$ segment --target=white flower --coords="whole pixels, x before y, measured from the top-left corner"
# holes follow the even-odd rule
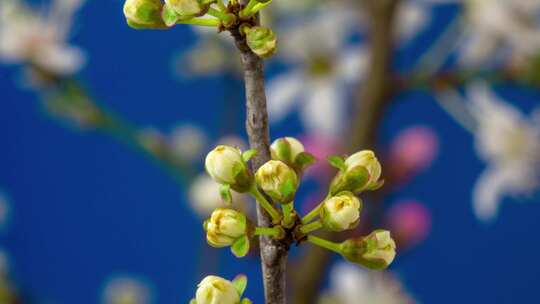
[[[24,4],[16,0],[5,0],[0,3],[0,62],[20,64],[29,63],[49,73],[56,75],[70,75],[75,73],[83,66],[85,59],[81,49],[70,45],[67,42],[74,12],[81,6],[82,0],[53,0],[48,10],[39,10]]]
[[[330,275],[330,289],[319,303],[358,304],[358,303],[381,304],[411,304],[416,302],[404,289],[400,281],[391,272],[372,272],[352,264],[341,262],[332,267]]]
[[[338,134],[346,117],[345,90],[347,84],[356,83],[363,76],[367,57],[363,48],[360,44],[346,45],[357,26],[355,14],[345,9],[331,9],[327,8],[320,11],[315,15],[304,20],[299,24],[288,25],[287,31],[278,31],[280,42],[278,55],[286,62],[292,64],[293,68],[290,72],[281,74],[270,80],[267,91],[268,95],[268,106],[272,122],[277,122],[284,119],[288,113],[296,107],[300,107],[301,120],[308,132],[312,132],[324,136],[332,136]]]
[[[540,49],[540,36],[539,25],[540,1],[532,0],[463,0],[466,12],[466,32],[465,41],[461,43],[463,47],[461,60],[464,65],[476,65],[488,62],[490,60],[497,59],[497,55],[510,55],[504,57],[519,61],[536,54]]]
[[[488,163],[486,171],[480,177],[474,189],[473,195],[474,211],[481,220],[491,220],[496,216],[503,197],[508,196],[516,197],[529,194],[540,186],[540,124],[533,118],[529,119],[516,109],[496,96],[488,87],[482,84],[475,84],[468,88],[468,96],[472,102],[471,112],[477,121],[477,130],[475,131],[476,147],[479,155]]]
[[[217,208],[224,207],[224,203],[219,193],[220,185],[217,183],[210,177],[206,174],[202,174],[195,178],[190,187],[189,192],[189,201],[193,210],[202,218],[206,218]],[[247,209],[247,200],[246,196],[231,190],[233,206],[237,210],[245,212]]]
[[[120,276],[110,279],[106,284],[103,293],[103,304],[148,304],[152,303],[151,288],[146,282],[137,278],[129,276]]]
[[[208,140],[205,133],[199,127],[192,125],[182,125],[174,128],[170,136],[169,143],[171,151],[174,156],[184,161],[190,162],[198,160],[202,157],[207,146]]]

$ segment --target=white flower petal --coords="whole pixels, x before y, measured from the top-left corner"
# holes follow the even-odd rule
[[[306,100],[301,111],[301,118],[308,132],[322,136],[327,136],[331,138],[337,135],[342,128],[344,122],[346,117],[346,105],[341,86],[335,81],[330,81],[325,78],[320,80],[312,80],[310,83],[310,88],[307,93]]]
[[[267,86],[266,93],[267,91],[269,118],[271,122],[276,122],[282,120],[292,109],[299,101],[299,97],[305,88],[305,78],[303,74],[297,71],[292,71],[292,72],[279,75],[270,80]]]
[[[337,64],[336,71],[337,77],[351,83],[357,82],[358,80],[363,79],[367,71],[369,60],[369,52],[362,46],[360,46],[347,48],[340,56],[340,60]]]

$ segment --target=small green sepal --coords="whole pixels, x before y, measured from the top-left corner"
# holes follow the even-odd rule
[[[231,281],[237,290],[241,298],[246,288],[248,283],[248,279],[246,275],[242,274],[238,275]]]
[[[249,239],[246,234],[236,240],[232,245],[231,247],[231,251],[236,257],[241,258],[247,255],[249,251],[250,244],[249,243]]]
[[[341,171],[345,171],[347,168],[347,166],[346,166],[343,158],[339,156],[329,156],[327,159],[330,165],[340,170]]]
[[[242,160],[243,158],[244,162],[247,162],[252,158],[258,154],[258,151],[255,149],[250,149],[242,153]]]
[[[227,205],[231,205],[232,203],[232,199],[231,188],[229,184],[224,184],[220,186],[220,195],[223,200],[223,201],[227,203]]]
[[[297,155],[295,159],[294,167],[297,168],[302,171],[306,169],[308,167],[312,165],[317,161],[316,157],[311,154],[307,152],[302,152]]]

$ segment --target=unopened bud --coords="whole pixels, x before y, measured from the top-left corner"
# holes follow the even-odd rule
[[[207,233],[207,240],[209,245],[219,248],[230,246],[238,239],[247,234],[247,219],[245,215],[233,209],[219,208],[212,213],[211,218],[204,222],[204,228]]]
[[[227,184],[231,186],[231,188],[238,192],[243,193],[249,190],[253,182],[253,177],[243,158],[240,150],[231,146],[219,145],[207,155],[205,162],[206,171],[215,181],[221,184]]]
[[[395,257],[396,253],[396,246],[395,242],[391,237],[390,232],[385,230],[376,230],[367,236],[355,239],[351,239],[344,242],[341,245],[342,254],[344,258],[353,263],[359,264],[374,270],[381,270],[386,268],[391,264]]]
[[[250,49],[261,58],[269,58],[276,52],[277,48],[277,38],[274,32],[270,29],[265,27],[260,26],[256,26],[251,28],[245,28],[247,43]]]
[[[362,202],[351,192],[342,192],[337,195],[332,197],[324,202],[321,211],[321,218],[324,225],[327,229],[334,231],[342,231],[354,228],[359,223],[362,206]]]
[[[280,203],[287,204],[293,201],[298,184],[298,179],[294,170],[281,161],[277,160],[270,160],[258,169],[255,176],[256,182],[263,191],[275,201]]]
[[[237,289],[232,282],[217,276],[207,276],[199,283],[198,288],[196,292],[196,297],[195,304],[236,304],[240,303],[240,295]]]
[[[291,137],[284,137],[275,140],[271,145],[270,148],[272,159],[279,160],[291,166],[295,163],[295,158],[301,153],[305,151],[303,145],[300,141],[295,138]]]
[[[140,29],[145,28],[160,28],[164,26],[163,22],[161,18],[161,14],[162,4],[160,0],[126,0],[123,8],[124,14],[127,20],[129,25],[134,28]]]
[[[342,164],[343,167],[333,180],[331,184],[331,193],[337,193],[343,191],[350,191],[354,193],[358,193],[367,190],[375,190],[382,186],[383,181],[380,179],[382,168],[381,170],[381,165],[371,150],[365,150],[356,153],[347,158]]]
[[[170,8],[182,19],[196,17],[204,15],[208,10],[211,3],[215,2],[215,0],[165,0],[166,5]]]

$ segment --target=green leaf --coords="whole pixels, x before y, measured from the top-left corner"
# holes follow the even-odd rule
[[[307,152],[302,152],[298,154],[295,159],[295,166],[303,170],[309,166],[315,163],[317,159],[311,154]]]
[[[252,301],[247,298],[243,298],[245,299],[242,299],[240,304],[252,304]]]
[[[327,158],[327,159],[330,164],[331,165],[341,171],[345,171],[346,170],[346,166],[344,161],[342,157],[338,156],[331,156]]]
[[[232,201],[231,188],[229,184],[224,184],[220,186],[220,195],[223,200],[229,205],[233,204],[232,203]]]
[[[251,158],[257,155],[258,151],[255,149],[250,149],[242,153],[242,160],[243,158],[244,162],[248,162]]]
[[[232,244],[231,249],[232,253],[237,257],[240,258],[246,256],[249,251],[249,240],[246,234],[238,239]]]
[[[233,279],[232,282],[234,286],[237,290],[240,296],[241,297],[247,287],[248,279],[246,275],[240,274]]]

